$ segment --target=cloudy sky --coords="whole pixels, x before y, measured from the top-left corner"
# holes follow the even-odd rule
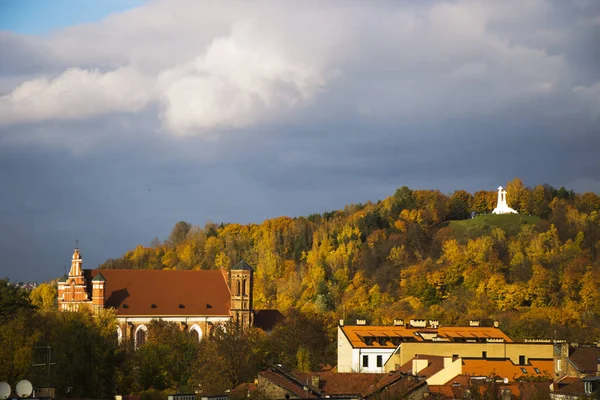
[[[322,1],[282,2],[86,0],[3,0],[0,9],[0,274],[14,280],[47,280],[61,275],[78,237],[87,269],[157,237],[164,239],[179,219],[202,226],[208,221],[250,223],[281,215],[298,216],[340,208],[347,204],[388,197],[401,185],[450,193],[456,189],[491,190],[517,176],[530,186],[544,183],[600,193],[600,4],[597,0],[433,1]]]

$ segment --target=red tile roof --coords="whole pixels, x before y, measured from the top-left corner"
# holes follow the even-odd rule
[[[586,373],[596,373],[598,370],[598,364],[600,364],[600,347],[594,346],[583,346],[579,347],[569,347],[569,359],[575,366],[579,372]]]
[[[385,389],[389,394],[405,394],[420,386],[426,385],[426,381],[419,381],[399,372],[387,374],[380,374],[317,372],[303,373],[299,372],[291,373],[277,369],[273,371],[264,371],[260,373],[261,377],[269,381],[301,398],[315,398],[332,396],[333,397],[361,396],[361,398],[367,398]],[[319,388],[312,386],[313,378],[319,376]]]
[[[230,316],[230,291],[221,271],[212,270],[192,271],[150,270],[121,270],[101,269],[102,274],[105,279],[105,306],[115,308],[119,316]],[[98,274],[100,270],[84,270],[88,282]]]
[[[400,369],[401,372],[408,373],[422,377],[428,378],[440,371],[444,368],[444,357],[442,356],[420,355],[416,355],[415,357],[403,365]],[[428,361],[428,365],[423,369],[417,373],[413,373],[413,360],[416,359],[424,359]]]
[[[522,377],[541,378],[550,378],[553,367],[553,360],[530,360],[530,365],[517,365],[508,359],[463,359],[463,363],[462,370],[463,374],[478,376],[489,376],[494,375],[502,378],[506,378],[510,381],[514,381]],[[539,373],[534,370],[538,369]]]

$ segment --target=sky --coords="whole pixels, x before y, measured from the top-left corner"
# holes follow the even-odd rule
[[[202,227],[207,222],[258,223],[277,216],[304,216],[390,196],[403,184],[415,189],[463,190],[493,190],[518,176],[528,187],[546,183],[580,192],[600,192],[600,2],[593,0],[330,1],[274,2],[163,0],[147,1],[3,0],[0,4],[0,273],[14,281],[44,281],[63,275],[78,238],[85,269],[96,266],[156,237],[163,240],[180,219]]]

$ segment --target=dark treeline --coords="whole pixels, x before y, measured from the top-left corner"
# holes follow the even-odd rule
[[[148,325],[148,339],[135,351],[131,343],[118,343],[116,313],[112,308],[94,313],[87,307],[75,312],[59,312],[56,306],[56,288],[51,284],[43,284],[30,293],[10,285],[7,280],[0,280],[0,381],[7,381],[13,386],[22,379],[29,379],[37,387],[54,386],[58,397],[108,399],[117,394],[142,394],[143,400],[166,399],[168,393],[192,393],[197,390],[210,393],[222,393],[245,382],[252,382],[259,372],[277,363],[291,369],[310,371],[329,365],[335,360],[334,348],[327,331],[325,317],[290,311],[285,324],[281,324],[269,335],[258,329],[244,329],[232,322],[215,328],[207,338],[200,341],[174,323],[154,320]],[[238,398],[247,398],[243,391]],[[262,398],[259,392],[253,398]]]

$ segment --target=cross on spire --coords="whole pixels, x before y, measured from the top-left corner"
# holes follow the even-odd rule
[[[76,249],[79,249],[79,241],[77,237],[76,242]]]

